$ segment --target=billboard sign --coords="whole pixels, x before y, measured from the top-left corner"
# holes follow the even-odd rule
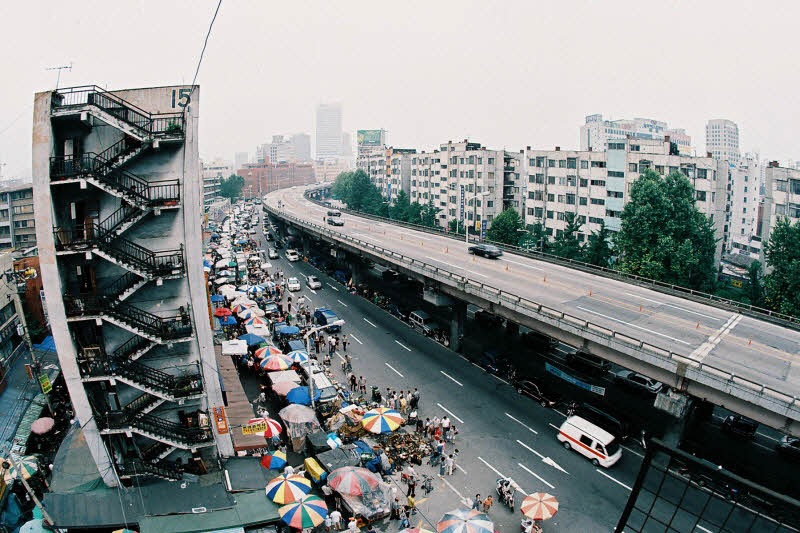
[[[486,236],[488,224],[486,220],[482,220],[481,235],[481,239],[484,240],[486,239]]]
[[[464,221],[465,201],[465,187],[462,185],[460,188],[460,220]]]
[[[382,146],[382,138],[383,130],[357,130],[357,144],[360,146]]]

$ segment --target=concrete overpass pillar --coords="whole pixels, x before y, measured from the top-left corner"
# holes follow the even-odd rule
[[[304,256],[309,257],[312,249],[310,237],[306,234],[301,234],[301,242],[303,254]]]
[[[349,255],[348,257],[351,270],[351,275],[353,283],[357,286],[362,283],[366,280],[366,268],[361,258],[357,256],[353,255]]]
[[[460,338],[463,336],[465,327],[467,312],[467,303],[459,301],[451,305],[452,315],[450,326],[450,348],[455,351],[460,351],[462,343]]]

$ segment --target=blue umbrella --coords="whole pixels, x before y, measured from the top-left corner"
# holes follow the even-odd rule
[[[215,303],[219,302],[223,302],[225,301],[225,297],[223,295],[215,294],[216,295],[211,295],[210,300]]]
[[[309,390],[305,385],[300,387],[296,387],[290,390],[286,397],[289,402],[291,403],[303,405],[309,405],[311,402]],[[316,387],[314,397],[315,401],[319,399],[320,395],[320,391]]]
[[[235,317],[231,315],[232,316],[228,316],[219,318],[221,326],[222,325],[236,325],[237,321]]]
[[[209,267],[209,268],[213,267],[213,262],[208,260],[204,260],[203,265],[205,267]]]
[[[263,337],[253,334],[247,333],[249,334],[239,335],[238,339],[247,341],[248,346],[254,346],[265,342],[265,339]]]
[[[235,241],[235,244],[246,244],[248,241],[245,239],[239,239]]]
[[[287,326],[280,330],[281,335],[295,335],[299,333],[300,331],[298,327],[294,326]]]
[[[223,270],[217,273],[217,275],[221,277],[226,276],[231,276],[235,275],[235,273],[229,270]]]

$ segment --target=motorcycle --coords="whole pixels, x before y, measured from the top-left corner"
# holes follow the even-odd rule
[[[532,519],[526,518],[521,519],[521,529],[522,533],[543,533],[543,529]]]
[[[509,478],[498,478],[496,482],[496,490],[499,500],[506,505],[513,511],[515,503],[514,500],[515,491],[519,488],[514,481]]]
[[[568,416],[574,416],[577,412],[579,408],[579,404],[575,401],[570,401],[566,406],[567,417]]]

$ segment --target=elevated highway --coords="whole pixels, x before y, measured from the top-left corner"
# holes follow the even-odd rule
[[[800,364],[800,331],[751,316],[659,292],[630,283],[523,256],[507,254],[496,261],[468,255],[466,243],[446,237],[344,213],[342,228],[324,224],[326,210],[303,197],[305,188],[293,188],[267,194],[264,208],[298,231],[326,240],[341,250],[384,264],[425,282],[430,289],[479,306],[515,322],[659,380],[696,397],[702,398],[791,434],[800,436]]]

